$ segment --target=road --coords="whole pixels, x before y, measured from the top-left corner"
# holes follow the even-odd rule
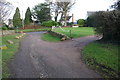
[[[93,36],[79,38],[62,42],[47,42],[40,39],[40,33],[29,33],[26,37],[21,40],[20,45],[19,51],[15,54],[14,58],[11,62],[10,65],[11,75],[12,73],[11,78],[99,78],[101,77],[99,74],[92,70],[87,67],[83,62],[81,58],[81,53],[80,53],[83,47],[87,44],[93,41],[98,39],[97,37]]]

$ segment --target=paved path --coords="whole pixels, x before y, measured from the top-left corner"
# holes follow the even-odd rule
[[[53,43],[42,41],[40,38],[40,33],[31,33],[33,34],[28,34],[28,36],[27,36],[23,39],[22,40],[20,44],[20,48],[18,52],[15,56],[10,65],[11,73],[14,74],[10,77],[15,78],[97,78],[102,77],[96,73],[92,70],[88,69],[86,65],[82,62],[80,52],[83,47],[90,42],[91,42],[97,39],[95,36],[92,36],[79,38],[72,40],[61,42],[56,43],[52,42]]]

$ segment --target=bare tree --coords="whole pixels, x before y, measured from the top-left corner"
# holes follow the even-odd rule
[[[0,25],[1,27],[4,22],[5,24],[5,22],[8,18],[12,10],[12,6],[13,7],[11,3],[10,3],[5,0],[0,0]]]
[[[62,10],[61,12],[62,12],[60,21],[63,20],[64,20],[64,26],[68,25],[67,24],[67,14],[75,3],[74,1],[73,3],[69,1],[67,2],[68,1],[64,2],[57,2],[57,6],[58,4]]]
[[[76,0],[45,0],[51,3],[50,5],[51,7],[51,12],[54,12],[55,13],[54,17],[55,21],[58,21],[58,15],[61,15],[59,22],[62,22],[60,21],[64,20],[64,26],[66,26],[67,18],[67,14],[75,3]],[[54,1],[54,2],[53,3],[53,1]]]

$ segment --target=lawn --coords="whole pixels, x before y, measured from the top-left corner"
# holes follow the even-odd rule
[[[82,37],[87,36],[94,35],[95,31],[94,33],[94,28],[92,27],[80,27],[76,28],[68,27],[64,27],[62,31],[60,28],[57,28],[53,30],[56,32],[62,33],[70,37],[70,32],[69,32],[71,29],[71,37],[74,38]]]
[[[81,27],[75,28],[69,27],[65,27],[61,29],[64,29],[62,30],[59,28],[55,28],[54,31],[57,32],[64,34],[70,37],[70,32],[69,32],[71,29],[71,37],[74,38],[82,37],[87,36],[94,35],[94,28],[90,27]],[[49,34],[43,34],[42,37],[43,40],[52,42],[56,42],[62,40]]]
[[[2,45],[6,45],[8,49],[6,49],[2,50],[2,77],[4,78],[8,78],[10,76],[8,66],[8,64],[11,59],[12,58],[13,58],[14,53],[18,50],[19,44],[20,39],[15,39],[15,36],[19,35],[21,34],[13,34],[15,35],[10,35],[4,36],[2,38]],[[14,44],[9,44],[5,41],[10,40],[14,42]]]
[[[43,40],[51,42],[56,42],[60,41],[60,38],[56,37],[53,36],[48,33],[44,34],[43,33],[41,37],[42,39]]]
[[[109,44],[105,44],[96,42],[95,42],[88,44],[83,50],[83,58],[88,65],[93,67],[97,69],[99,69],[99,71],[101,71],[105,73],[104,75],[103,73],[101,74],[105,77],[115,77],[119,76],[117,74],[118,70],[118,66],[120,66],[120,59],[118,57],[118,47],[120,50],[120,46],[116,45]]]

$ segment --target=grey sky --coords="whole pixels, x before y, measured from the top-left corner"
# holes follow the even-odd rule
[[[110,6],[116,1],[114,0],[76,0],[76,3],[71,10],[70,15],[72,15],[72,12],[74,14],[75,18],[75,20],[77,20],[81,18],[85,19],[87,15],[87,11],[102,11],[100,10],[105,11],[110,8]],[[15,8],[18,7],[19,7],[21,14],[21,18],[23,16],[24,18],[24,15],[28,6],[32,9],[33,7],[39,3],[43,3],[45,1],[43,0],[6,0],[10,2],[14,5],[14,9],[10,17],[11,18],[12,18],[14,13],[15,13]]]

